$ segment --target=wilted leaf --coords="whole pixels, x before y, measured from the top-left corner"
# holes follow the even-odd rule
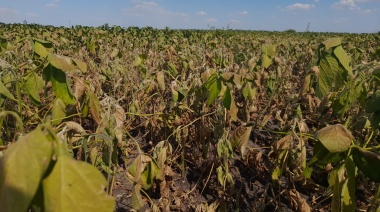
[[[133,209],[138,210],[140,210],[145,204],[145,202],[143,200],[140,192],[141,188],[141,184],[135,184],[134,186],[133,184],[132,192],[131,201]]]
[[[347,150],[351,144],[351,143],[354,139],[354,138],[350,132],[346,129],[346,127],[340,124],[335,124],[337,125],[332,125],[324,128],[315,133],[315,137],[331,152],[343,152]]]
[[[368,178],[377,183],[379,183],[380,181],[380,168],[379,170],[380,164],[380,155],[377,154],[373,152],[360,149],[356,148],[355,147],[352,151],[353,157],[354,162],[361,172],[363,172]]]
[[[289,195],[292,201],[293,205],[295,211],[304,212],[311,212],[311,208],[309,204],[307,203],[306,199],[301,196],[297,190],[293,189],[292,189],[290,190],[289,191]]]
[[[148,189],[153,185],[153,181],[157,176],[159,172],[159,168],[152,158],[150,156],[143,154],[139,154],[134,160],[131,164],[128,169],[129,177],[134,183],[138,183],[141,184],[142,188],[147,189]]]
[[[102,120],[101,116],[100,118],[101,106],[100,102],[94,93],[88,89],[86,91],[86,95],[87,95],[89,99],[88,100],[88,104],[90,113],[92,117],[98,126],[99,125],[100,125],[102,121]]]
[[[239,126],[234,132],[230,140],[230,141],[232,148],[238,147],[240,148],[239,150],[243,158],[244,158],[246,152],[246,148],[250,138],[251,130],[252,132],[252,127]]]
[[[158,84],[161,91],[164,91],[165,89],[165,79],[164,72],[162,71],[160,71],[156,73],[156,79]]]
[[[53,152],[53,144],[39,128],[31,132],[16,142],[12,144],[0,159],[0,199],[1,211],[7,212],[20,211],[26,211],[31,202],[46,171],[50,163]]]
[[[60,155],[52,171],[43,181],[44,202],[45,210],[48,211],[79,211],[77,210],[86,211],[106,211],[113,212],[115,203],[114,199],[106,194],[105,189],[107,186],[107,182],[102,174],[96,168],[85,162],[75,160],[65,155]]]

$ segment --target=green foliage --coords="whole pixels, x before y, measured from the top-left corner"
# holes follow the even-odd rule
[[[99,173],[97,169],[84,162],[76,161],[65,154],[67,150],[60,142],[47,125],[46,129],[39,127],[22,138],[10,147],[0,159],[0,193],[0,201],[3,211],[26,211],[30,206],[37,207],[48,211],[87,210],[108,211],[113,211],[114,203],[113,199],[107,196],[105,192],[106,182],[103,176]],[[44,200],[36,203],[32,203],[33,198]],[[42,193],[36,192],[42,185]]]

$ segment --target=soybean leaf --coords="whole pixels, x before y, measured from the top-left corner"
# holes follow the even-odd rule
[[[211,75],[205,85],[209,92],[208,105],[211,105],[214,101],[215,99],[219,94],[221,90],[222,86],[221,81],[218,77],[216,73],[215,73]]]
[[[16,101],[14,97],[5,86],[1,80],[0,82],[0,94],[3,95],[8,98]]]
[[[42,131],[39,127],[12,144],[0,159],[0,199],[1,211],[9,212],[16,211],[26,211],[32,200],[44,175],[48,168],[53,154],[53,144]]]
[[[320,67],[318,76],[317,80],[316,93],[317,97],[321,99],[329,92],[332,90],[332,87],[334,83],[336,83],[338,76],[339,78],[338,72],[339,74],[339,66],[338,62],[333,56],[329,55],[325,55],[321,60],[320,63]]]
[[[313,152],[313,156],[309,162],[308,165],[310,167],[314,164],[315,164],[322,167],[323,168],[325,168],[327,164],[335,163],[342,160],[345,156],[345,154],[343,153],[333,153],[328,150],[321,142],[317,142],[314,146]]]
[[[352,151],[353,159],[355,163],[361,172],[363,172],[368,178],[377,183],[379,183],[380,181],[380,169],[377,167],[380,167],[380,155],[377,154],[373,152],[355,148]]]
[[[90,113],[95,122],[99,125],[101,124],[102,120],[101,116],[100,115],[101,110],[101,106],[100,102],[96,96],[90,89],[86,89],[86,94],[88,98],[88,105]]]
[[[160,90],[163,91],[165,90],[165,76],[163,71],[160,71],[156,73],[156,79]]]
[[[49,54],[54,52],[53,44],[51,42],[42,40],[35,38],[33,38],[33,47],[34,53],[38,55],[38,56],[42,58],[46,58]]]
[[[331,207],[332,212],[349,211],[355,211],[356,207],[355,193],[356,189],[355,181],[356,173],[356,168],[355,164],[352,159],[352,157],[348,157],[346,161],[338,170],[335,177],[335,181],[333,184],[333,197]]]
[[[272,63],[272,58],[268,57],[268,55],[264,54],[262,54],[261,59],[260,59],[262,67],[264,67],[266,70]]]
[[[229,87],[228,86],[224,94],[223,99],[223,106],[228,110],[230,110],[231,106],[232,98],[231,91]]]
[[[72,94],[70,86],[68,84],[66,75],[62,70],[58,69],[50,64],[44,69],[44,76],[45,80],[47,80],[51,81],[53,90],[55,95],[59,98],[63,100],[66,104],[75,104],[76,102],[75,98]]]
[[[246,151],[247,145],[249,141],[250,136],[252,129],[252,127],[239,126],[234,132],[230,140],[230,141],[232,148],[239,147],[239,151],[241,154],[243,158],[244,158]]]
[[[270,44],[263,44],[261,48],[262,54],[264,54],[271,58],[273,58],[275,56],[276,50],[276,45]]]
[[[52,110],[52,124],[55,126],[61,123],[66,116],[66,106],[64,102],[59,98],[57,98],[54,102]]]
[[[39,105],[40,103],[40,98],[39,91],[44,88],[42,87],[44,86],[42,78],[35,73],[33,72],[28,75],[26,80],[23,86],[23,91],[26,92],[34,104]]]
[[[66,73],[69,72],[76,71],[74,70],[79,70],[82,72],[87,72],[87,65],[83,62],[69,57],[57,55],[55,54],[49,54],[47,59],[50,64],[56,68],[61,70]]]
[[[134,184],[132,190],[131,202],[133,209],[137,210],[137,211],[141,209],[145,204],[145,202],[143,200],[140,192],[141,188],[141,184]]]
[[[43,181],[44,203],[46,211],[63,211],[61,212],[69,211],[76,211],[79,209],[82,211],[108,211],[110,212],[114,210],[114,199],[106,194],[105,189],[107,185],[107,181],[104,177],[96,168],[85,162],[75,160],[65,155],[60,155],[57,160],[52,171]]]
[[[329,39],[323,42],[324,45],[326,50],[329,50],[330,48],[335,47],[341,45],[341,39],[339,38],[332,38],[330,39]]]
[[[352,67],[350,63],[350,59],[342,47],[342,46],[338,45],[334,50],[334,54],[338,59],[339,61],[349,74],[350,75],[352,75]]]
[[[335,124],[337,125],[332,125],[324,128],[315,133],[315,137],[331,152],[333,153],[338,152],[343,152],[347,150],[351,144],[354,138],[350,132],[346,129],[346,127],[340,124]]]
[[[7,48],[7,43],[8,45],[7,40],[4,36],[0,36],[0,52],[5,52]]]
[[[373,113],[379,111],[380,111],[380,90],[377,91],[367,98],[365,102],[364,107],[367,113]]]

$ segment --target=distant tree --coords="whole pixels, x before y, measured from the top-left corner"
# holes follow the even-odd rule
[[[289,33],[296,33],[296,30],[292,29],[287,29],[289,30],[285,30],[284,32]]]
[[[26,25],[27,25],[27,21],[25,20],[23,20],[23,24]]]

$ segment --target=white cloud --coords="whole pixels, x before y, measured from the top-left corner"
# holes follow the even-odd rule
[[[313,4],[309,4],[295,3],[295,4],[287,6],[286,9],[291,10],[309,10],[315,7],[315,5]]]
[[[59,5],[60,0],[54,0],[51,2],[44,5],[47,7],[58,7]]]
[[[25,14],[29,17],[38,17],[39,15],[35,13],[27,13]]]
[[[239,11],[239,15],[248,15],[248,11],[241,11],[240,13]]]
[[[0,22],[15,22],[19,12],[13,9],[7,8],[0,8]]]
[[[380,4],[380,0],[340,0],[332,5],[333,8],[338,9],[347,9],[358,12],[358,13],[367,14],[372,12],[372,10],[370,9],[364,9],[359,6],[358,7],[358,3],[372,2],[379,2]]]
[[[161,28],[168,26],[177,28],[181,28],[186,25],[187,22],[189,22],[189,15],[186,13],[168,10],[164,7],[153,1],[143,1],[133,0],[132,3],[135,4],[131,7],[123,9],[123,14],[126,18],[121,21],[126,25],[136,25],[141,27],[146,26]]]
[[[200,11],[196,13],[197,15],[202,16],[207,16],[207,13],[202,11]]]
[[[165,8],[154,2],[134,1],[135,5],[133,8],[129,8],[125,10],[125,14],[127,15],[140,16],[150,16],[155,15],[172,16],[186,18],[189,16],[185,13],[174,12],[166,10]]]
[[[217,19],[213,18],[209,18],[205,21],[208,23],[216,23],[219,21]]]

